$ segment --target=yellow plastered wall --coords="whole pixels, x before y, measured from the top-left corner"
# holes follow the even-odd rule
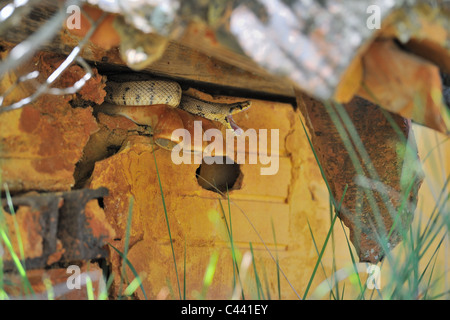
[[[91,184],[92,188],[104,186],[110,189],[110,194],[105,200],[105,212],[109,221],[118,232],[114,246],[123,251],[130,197],[134,199],[128,258],[142,278],[148,298],[153,299],[179,298],[179,294],[184,295],[183,283],[186,282],[186,298],[228,299],[243,292],[246,299],[263,297],[277,299],[279,291],[282,299],[296,299],[304,293],[317,261],[317,251],[310,232],[311,227],[317,247],[321,249],[330,225],[330,217],[328,193],[302,127],[299,113],[287,104],[255,100],[251,109],[234,117],[243,129],[279,129],[280,152],[279,169],[276,175],[263,176],[259,174],[260,164],[241,164],[242,183],[239,189],[229,191],[229,200],[200,187],[195,176],[199,164],[184,164],[176,165],[172,162],[170,152],[159,149],[152,154],[152,147],[144,137],[131,138],[126,146],[117,154],[96,164]],[[314,290],[332,273],[333,255],[338,268],[351,267],[351,259],[343,229],[338,220],[334,233],[335,250],[327,249],[310,289],[310,293],[319,298],[326,298],[327,294],[319,295]],[[159,171],[177,268],[177,278],[161,192],[159,186],[155,160]],[[258,293],[253,263],[246,263],[252,243],[254,261],[263,292]],[[233,246],[237,257],[240,279],[236,277],[236,268],[233,264],[229,235],[232,228]],[[209,287],[205,290],[205,275],[207,267],[215,264],[215,272]],[[112,252],[113,273],[120,274],[120,262],[117,255]],[[422,133],[420,129],[416,135],[422,155],[424,150]],[[280,276],[280,292],[278,288],[276,260],[282,270]],[[425,191],[421,192],[420,203],[427,200]],[[242,284],[244,291],[233,290],[237,284]],[[143,299],[143,293],[137,289],[137,295]],[[133,274],[128,269],[127,276],[133,278]],[[362,272],[363,281],[368,277]],[[351,283],[346,290],[351,291]],[[448,172],[448,159],[445,163]]]

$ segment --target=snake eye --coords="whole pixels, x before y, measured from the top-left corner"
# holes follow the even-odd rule
[[[230,108],[230,113],[236,113],[244,110],[249,108],[251,104],[251,102],[249,101],[243,101],[245,102],[241,102],[237,103]]]

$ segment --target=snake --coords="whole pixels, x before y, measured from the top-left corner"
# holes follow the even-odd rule
[[[206,101],[183,93],[182,89],[178,82],[166,80],[141,80],[139,81],[127,81],[123,82],[111,81],[107,81],[105,89],[106,91],[105,101],[114,105],[129,106],[148,106],[162,104],[183,110],[191,114],[205,118],[210,120],[219,122],[224,125],[227,129],[231,129],[236,135],[242,135],[242,130],[232,118],[233,115],[247,109],[251,106],[251,101],[243,101],[229,104]]]

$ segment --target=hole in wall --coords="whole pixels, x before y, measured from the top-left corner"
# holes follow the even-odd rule
[[[104,199],[105,198],[101,197],[97,199],[99,207],[102,209],[105,209],[104,203]]]
[[[76,164],[74,173],[74,177],[75,183],[73,189],[79,189],[84,188],[87,182],[91,176],[95,166],[95,162],[105,159],[114,155],[121,149],[121,145],[106,145],[104,146],[97,147],[95,154],[92,154],[91,157],[84,157]]]
[[[206,157],[202,160],[202,164],[197,168],[196,173],[197,180],[200,186],[205,189],[219,193],[220,192],[225,192],[232,189],[239,189],[240,185],[238,179],[241,175],[240,166],[229,158],[220,156],[221,157]]]
[[[3,211],[8,213],[10,214],[17,213],[18,209],[19,211],[19,206],[13,204],[12,209],[6,202],[5,200],[5,205],[3,207]]]

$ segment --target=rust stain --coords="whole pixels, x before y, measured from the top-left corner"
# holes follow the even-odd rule
[[[218,43],[217,39],[214,32],[214,31],[207,29],[204,34],[205,38],[206,38],[212,43],[210,44],[217,45]]]
[[[50,265],[60,260],[65,251],[61,242],[58,238],[57,241],[56,246],[56,250],[54,253],[50,254],[47,260],[46,264],[49,265]]]
[[[22,111],[19,124],[19,129],[27,133],[31,133],[38,127],[40,119],[40,113],[37,109],[30,106],[25,106]]]

